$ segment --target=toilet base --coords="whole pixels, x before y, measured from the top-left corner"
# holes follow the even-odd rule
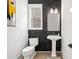
[[[36,54],[36,53],[35,51],[32,55],[26,56],[25,55],[24,59],[33,59]]]

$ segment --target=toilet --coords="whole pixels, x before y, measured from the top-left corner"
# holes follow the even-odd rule
[[[31,46],[28,46],[22,50],[22,54],[24,58],[25,59],[33,59],[36,54],[35,49],[35,48],[38,44],[38,42],[39,38],[29,38],[29,45]]]

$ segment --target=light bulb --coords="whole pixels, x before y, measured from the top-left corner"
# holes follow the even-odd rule
[[[53,9],[54,8],[50,9],[50,13],[53,14],[54,13]]]
[[[58,12],[57,7],[54,12],[56,15]]]

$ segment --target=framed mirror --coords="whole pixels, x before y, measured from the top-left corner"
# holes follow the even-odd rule
[[[57,9],[53,10],[53,8],[51,9],[50,10],[47,15],[47,30],[50,31],[60,31],[60,14],[59,14]]]

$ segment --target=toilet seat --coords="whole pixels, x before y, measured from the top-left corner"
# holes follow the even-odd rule
[[[23,52],[25,52],[29,51],[35,47],[36,46],[29,46],[25,48],[24,47]]]

